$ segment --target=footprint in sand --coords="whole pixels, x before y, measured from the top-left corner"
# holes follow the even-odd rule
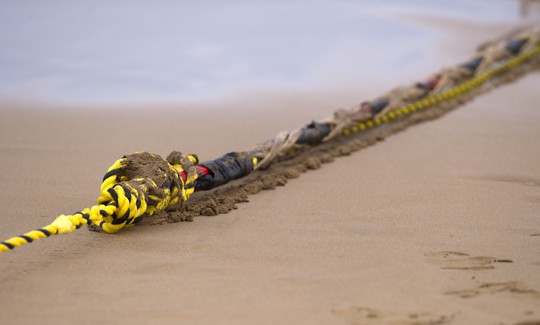
[[[470,298],[475,297],[480,295],[491,294],[506,292],[513,294],[520,295],[526,295],[532,298],[540,299],[540,293],[534,290],[528,288],[522,283],[515,281],[510,282],[494,283],[485,283],[475,288],[455,291],[446,292],[445,295],[450,295],[457,296],[461,298]]]
[[[444,251],[439,252],[434,252],[425,254],[428,263],[440,266],[443,269],[470,270],[489,270],[495,268],[494,263],[513,263],[513,261],[508,259],[498,259],[493,257],[481,256],[471,256],[468,254],[460,252]]]
[[[446,324],[452,320],[453,316],[437,315],[425,312],[417,313],[385,312],[369,308],[361,307],[349,307],[347,308],[337,308],[332,310],[333,314],[347,321],[353,325],[416,325],[429,325]]]

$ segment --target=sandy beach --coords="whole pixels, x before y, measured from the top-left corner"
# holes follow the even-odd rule
[[[73,234],[46,239],[0,256],[0,324],[364,324],[369,325],[386,324],[540,324],[540,112],[539,73],[533,72],[513,83],[490,92],[436,120],[416,125],[375,145],[301,175],[283,187],[253,195],[235,211],[213,217],[197,217],[194,221],[156,225],[145,224],[111,235],[81,229]],[[478,44],[519,26],[511,22],[479,26],[472,23],[404,16],[399,18],[434,28],[437,35],[427,47],[433,48],[427,55],[441,60],[428,62],[420,70],[406,71],[392,79],[363,77],[362,84],[316,92],[242,94],[225,103],[200,105],[76,108],[59,105],[2,104],[0,108],[0,236],[2,240],[49,223],[58,215],[94,205],[103,174],[118,157],[136,151],[150,151],[164,156],[173,150],[198,154],[204,159],[213,159],[229,151],[246,149],[275,135],[278,131],[291,129],[330,115],[339,105],[351,105],[467,58]]]

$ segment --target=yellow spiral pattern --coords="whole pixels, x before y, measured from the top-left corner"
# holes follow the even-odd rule
[[[145,216],[150,216],[155,213],[186,201],[194,191],[197,178],[197,173],[194,165],[199,161],[197,155],[184,155],[175,152],[171,159],[167,161],[156,155],[147,153],[137,153],[133,155],[145,154],[162,164],[166,163],[169,172],[162,170],[163,175],[166,179],[175,174],[175,178],[159,186],[153,178],[143,177],[130,179],[124,172],[129,163],[127,157],[117,160],[108,170],[101,185],[101,193],[97,201],[97,205],[82,210],[71,215],[60,215],[51,223],[43,227],[6,240],[0,243],[0,253],[4,252],[46,237],[71,233],[84,225],[94,225],[99,227],[107,233],[115,233],[140,221]],[[495,67],[488,71],[473,77],[450,88],[399,107],[380,116],[359,122],[343,130],[342,134],[346,136],[358,132],[363,132],[405,116],[433,107],[438,104],[456,99],[482,86],[492,79],[505,73],[527,62],[531,59],[540,55],[540,45],[536,45],[533,49],[497,63]],[[186,182],[179,177],[179,172],[186,172]],[[257,164],[257,158],[253,156],[253,165]]]
[[[449,89],[436,94],[430,95],[422,99],[402,106],[388,112],[380,116],[360,122],[350,127],[343,129],[342,134],[346,136],[359,132],[365,131],[392,121],[400,117],[408,115],[431,108],[443,102],[453,100],[463,96],[472,91],[479,88],[485,84],[490,80],[502,74],[527,62],[531,59],[540,55],[540,44],[533,49],[509,59],[502,64],[488,71],[463,82]]]
[[[126,163],[126,158],[118,159],[108,170],[101,185],[101,194],[98,199],[98,204],[70,215],[60,215],[53,222],[46,226],[6,240],[0,243],[0,253],[10,250],[46,237],[71,233],[82,226],[89,224],[98,226],[106,233],[115,233],[125,227],[130,226],[140,221],[145,216],[150,216],[155,213],[166,209],[182,201],[187,200],[194,190],[193,185],[197,178],[197,172],[191,167],[198,162],[198,157],[194,155],[182,156],[187,158],[191,164],[187,163],[167,163],[181,187],[161,188],[165,195],[161,197],[149,194],[153,187],[157,189],[157,185],[152,179],[136,178],[130,180],[123,173]],[[185,182],[178,176],[178,172],[186,170],[187,178]],[[163,159],[156,155],[145,153],[159,159]]]

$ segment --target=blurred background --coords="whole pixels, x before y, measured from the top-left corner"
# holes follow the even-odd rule
[[[359,84],[368,88],[383,82],[386,89],[437,70],[443,65],[456,63],[454,57],[444,56],[450,49],[445,48],[447,37],[462,38],[464,46],[470,47],[468,54],[473,52],[477,39],[469,39],[468,30],[481,30],[487,33],[499,26],[502,31],[508,26],[529,24],[540,20],[540,2],[528,0],[471,0],[435,1],[430,0],[390,1],[345,0],[329,1],[243,1],[127,1],[117,0],[80,2],[65,0],[39,1],[20,1],[0,0],[0,102],[37,102],[95,106],[104,105],[133,105],[214,102],[260,93],[295,93],[339,90],[343,93],[356,92]]]

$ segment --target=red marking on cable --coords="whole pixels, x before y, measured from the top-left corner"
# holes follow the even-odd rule
[[[438,74],[435,75],[422,82],[417,83],[417,85],[426,89],[432,90],[435,89],[441,79],[441,76]]]
[[[207,167],[200,165],[196,166],[198,177],[202,177],[210,173],[210,171]],[[184,182],[186,182],[187,178],[186,172],[184,171],[180,172],[179,171],[179,175]]]

